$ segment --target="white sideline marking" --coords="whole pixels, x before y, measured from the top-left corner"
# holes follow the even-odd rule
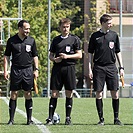
[[[32,118],[35,123],[35,124],[38,128],[39,129],[40,129],[42,133],[51,133],[45,125],[38,120],[33,117]],[[22,115],[27,118],[26,113],[23,111],[17,108],[16,107],[16,111],[20,113]],[[0,99],[2,99],[7,103],[5,104],[9,105],[9,100],[5,97],[0,97]]]

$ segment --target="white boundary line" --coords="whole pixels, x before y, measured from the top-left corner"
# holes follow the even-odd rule
[[[33,121],[34,121],[36,126],[37,126],[39,130],[41,130],[42,133],[51,133],[45,125],[41,122],[33,117],[32,116]],[[17,108],[16,107],[16,111],[25,117],[27,117],[25,112]],[[9,105],[9,100],[5,97],[0,97],[0,99],[2,99],[7,103],[5,104]]]

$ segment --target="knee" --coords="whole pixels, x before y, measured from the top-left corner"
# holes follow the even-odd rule
[[[73,91],[69,91],[67,90],[66,89],[65,94],[67,98],[72,98],[73,96]]]
[[[96,99],[102,99],[103,93],[104,92],[98,92],[97,90],[96,95]]]
[[[11,94],[10,98],[13,100],[17,100],[17,96],[18,96],[17,92],[11,92]]]
[[[52,91],[52,93],[51,97],[54,98],[58,98],[59,96],[59,91]]]
[[[27,98],[27,100],[32,98],[32,95],[30,91],[26,91],[25,93],[24,91],[24,96],[26,100]]]
[[[113,99],[118,99],[119,97],[118,91],[111,91],[111,95]]]

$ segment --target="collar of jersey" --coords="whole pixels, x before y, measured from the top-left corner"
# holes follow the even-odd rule
[[[108,29],[106,32],[106,33],[101,30],[103,29],[98,30],[102,33],[106,34],[110,31]]]
[[[69,35],[65,36],[62,36],[61,34],[61,38],[64,39],[68,38]]]

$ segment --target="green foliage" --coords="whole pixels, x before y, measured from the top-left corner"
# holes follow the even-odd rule
[[[30,35],[34,37],[36,41],[38,51],[39,59],[39,67],[40,71],[39,72],[39,76],[38,81],[39,89],[47,87],[47,72],[48,52],[48,5],[48,1],[46,0],[24,0],[22,4],[22,18],[28,20],[31,26],[31,30]],[[58,27],[59,19],[66,17],[68,17],[73,20],[77,19],[75,18],[80,18],[81,21],[82,15],[79,16],[79,13],[81,10],[80,6],[77,3],[76,5],[76,1],[70,1],[56,0],[52,0],[51,3],[51,40],[56,36],[60,34]],[[0,3],[0,7],[2,10],[4,12],[0,14],[1,17],[17,18],[18,16],[18,0],[6,0],[6,2],[3,0]],[[81,25],[76,27],[74,21],[72,28],[72,33],[75,33],[80,36],[83,34],[83,26]],[[11,25],[10,28],[11,32],[11,36],[17,33],[17,21],[11,21]],[[5,38],[7,41],[8,35],[8,25],[7,21],[4,21],[4,28]],[[73,8],[74,8],[74,10],[70,10]],[[41,96],[41,91],[40,94]],[[78,17],[77,15],[78,13]]]
[[[110,11],[110,4],[108,0],[105,1],[106,8],[106,12],[109,13]]]
[[[90,13],[91,15],[87,17],[90,17],[89,20],[88,28],[90,33],[91,33],[95,31],[96,31],[97,27],[96,18],[96,1],[92,0],[90,0],[91,8],[90,9]]]
[[[48,42],[48,0],[23,0],[22,3],[22,18],[28,20],[31,26],[31,31],[30,35],[34,37],[36,41],[38,51],[39,59],[39,70],[40,68],[38,81],[39,89],[40,89],[39,93],[41,96],[41,92],[42,88],[47,88],[47,80],[48,74],[47,76],[48,67],[47,69],[48,59],[48,47],[49,49]],[[91,7],[90,10],[90,16],[86,14],[84,16],[84,1],[82,0],[53,0],[51,2],[51,32],[50,37],[51,35],[51,40],[56,36],[60,34],[58,24],[60,19],[66,17],[70,18],[72,20],[71,31],[72,34],[76,34],[80,38],[83,43],[84,41],[84,17],[88,17],[88,25],[89,35],[97,29],[98,25],[96,22],[96,1],[92,0],[90,0]],[[7,1],[1,0],[0,3],[0,7],[1,11],[0,13],[0,17],[17,18],[18,16],[18,0],[5,0]],[[17,21],[11,21],[10,24],[10,31],[11,36],[17,33],[18,32],[17,25]],[[76,69],[78,70],[77,75],[77,77],[82,75],[82,69],[83,63],[82,59],[77,61]],[[8,22],[4,20],[4,28],[5,40],[7,40],[8,36]],[[51,66],[52,68],[52,64],[51,62]]]

